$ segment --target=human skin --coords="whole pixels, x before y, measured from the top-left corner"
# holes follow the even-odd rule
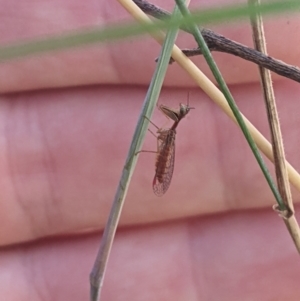
[[[0,69],[1,113],[0,200],[0,253],[0,299],[11,301],[68,300],[88,300],[89,288],[88,278],[117,186],[144,97],[155,66],[153,61],[159,52],[159,47],[151,38],[134,39],[128,42],[100,45],[41,55],[3,63]],[[203,93],[177,65],[173,64],[169,69],[159,102],[178,108],[178,102],[185,103],[189,91],[191,105],[196,108],[180,123],[177,133],[175,169],[171,185],[165,196],[158,198],[153,194],[151,186],[154,173],[154,159],[152,154],[140,155],[122,214],[120,225],[113,247],[103,288],[103,300],[283,300],[300,300],[300,265],[296,250],[282,221],[271,208],[275,201],[240,131]],[[117,2],[91,1],[28,1],[22,6],[19,1],[0,0],[3,16],[0,34],[1,44],[94,25],[102,25],[130,17]],[[256,66],[225,54],[213,54],[241,110],[265,135],[269,136],[261,90]],[[298,170],[300,165],[298,136],[299,112],[298,97],[300,89],[298,84],[278,76],[273,76],[287,158]],[[294,38],[300,24],[298,16],[283,16],[265,23],[269,54],[293,65],[300,65],[299,50],[295,49]],[[215,30],[230,38],[251,46],[250,26],[246,22],[215,26]],[[179,43],[186,48],[196,45],[188,36],[182,35]],[[155,150],[155,139],[149,134],[143,149]],[[202,58],[195,58],[197,65],[211,78],[210,73]],[[162,126],[166,120],[156,111],[152,121]],[[170,9],[173,2],[155,1]],[[224,1],[210,1],[210,5],[229,4]],[[299,193],[293,189],[294,202],[299,201]],[[193,6],[205,5],[199,0],[193,2]]]

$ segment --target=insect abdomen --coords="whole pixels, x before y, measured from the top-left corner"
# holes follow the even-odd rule
[[[172,164],[172,159],[174,148],[174,147],[176,132],[172,130],[169,130],[166,135],[164,142],[162,143],[162,147],[159,151],[157,155],[156,162],[155,167],[156,165],[156,172],[155,176],[159,183],[163,183],[165,175],[169,172],[170,164]]]

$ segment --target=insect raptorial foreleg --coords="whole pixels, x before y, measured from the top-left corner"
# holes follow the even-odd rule
[[[161,104],[160,106],[157,106],[159,110],[163,113],[163,115],[166,119],[166,121],[160,129],[161,129],[165,128],[168,123],[169,123],[170,119],[170,117],[165,114],[162,110],[161,108]]]

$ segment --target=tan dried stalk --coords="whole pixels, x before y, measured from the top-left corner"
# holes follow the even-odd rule
[[[285,154],[277,109],[270,71],[259,65],[259,69],[261,81],[270,129],[274,156],[274,162],[278,187],[279,192],[286,207],[284,210],[277,205],[272,206],[276,210],[283,219],[290,233],[298,251],[300,254],[300,235],[299,226],[295,217],[294,210],[286,165]],[[254,45],[256,49],[266,55],[267,55],[267,51],[262,16],[258,14],[251,16],[251,21]],[[249,6],[260,6],[260,0],[248,0]]]

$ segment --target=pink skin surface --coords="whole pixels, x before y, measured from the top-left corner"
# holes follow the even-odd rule
[[[88,300],[89,290],[88,278],[117,186],[144,97],[155,66],[153,61],[159,52],[159,47],[151,38],[143,37],[120,42],[49,53],[2,63],[0,70],[0,167],[0,268],[0,284],[1,300],[13,301]],[[140,156],[129,190],[108,267],[103,290],[103,300],[159,301],[164,300],[300,300],[300,260],[283,223],[271,207],[275,201],[240,131],[191,81],[175,63],[169,69],[159,102],[177,108],[179,102],[185,103],[189,90],[191,106],[195,107],[180,124],[177,131],[175,171],[171,185],[166,195],[159,199],[153,194],[151,185],[154,174],[154,154],[144,154]],[[95,25],[101,25],[131,18],[117,2],[96,0],[34,1],[0,0],[1,20],[0,43],[6,43],[44,36]],[[214,56],[239,106],[246,116],[269,138],[269,134],[256,66],[226,54],[215,53]],[[300,170],[299,137],[300,88],[298,84],[275,75],[274,82],[287,158],[296,168]],[[300,65],[299,47],[295,40],[300,24],[299,15],[269,17],[265,25],[269,54],[293,65]],[[232,39],[251,46],[251,33],[248,21],[209,26]],[[193,6],[205,7],[227,5],[230,1],[198,1],[191,2]],[[186,48],[195,46],[193,38],[181,33],[177,44]],[[149,134],[142,149],[155,150],[156,140]],[[211,77],[203,57],[193,59],[207,75]],[[152,120],[159,126],[165,124],[165,118],[156,110]],[[156,1],[154,2],[171,10],[173,1]],[[299,201],[299,193],[293,189],[294,202]],[[267,163],[273,173],[272,165]]]

